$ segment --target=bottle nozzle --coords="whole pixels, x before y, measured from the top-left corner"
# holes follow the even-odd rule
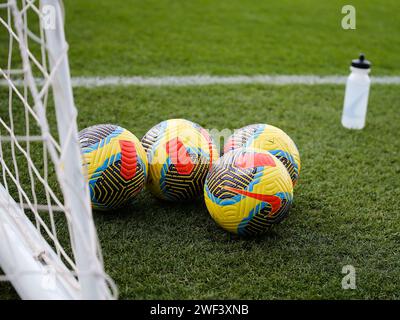
[[[353,60],[352,61],[351,66],[356,68],[365,69],[369,69],[371,66],[371,62],[367,60],[365,60],[365,56],[364,53],[360,53],[359,55],[359,59]]]

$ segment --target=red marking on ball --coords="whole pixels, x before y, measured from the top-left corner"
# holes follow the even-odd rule
[[[274,160],[272,157],[274,156],[264,153],[242,153],[236,158],[235,163],[235,165],[240,168],[244,169],[263,166],[268,166],[275,167],[276,165]]]
[[[121,162],[120,173],[122,177],[126,180],[130,180],[131,179],[135,176],[136,172],[137,164],[137,156],[135,144],[131,141],[127,140],[119,140],[120,147],[121,151]]]
[[[281,201],[280,197],[274,195],[270,195],[255,193],[244,190],[233,188],[228,186],[224,186],[225,189],[229,191],[249,197],[265,202],[269,203],[272,206],[270,215],[272,215],[277,211],[278,211],[281,205]]]
[[[169,156],[171,161],[175,166],[178,173],[182,175],[190,175],[192,172],[195,166],[192,161],[189,153],[186,148],[182,142],[179,138],[174,138],[166,143],[166,150]]]

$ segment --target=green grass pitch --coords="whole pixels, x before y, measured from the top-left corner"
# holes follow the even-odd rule
[[[344,87],[329,85],[300,86],[232,85],[192,87],[124,87],[74,88],[75,101],[79,111],[79,128],[100,123],[115,123],[129,129],[140,139],[151,126],[165,119],[180,117],[194,121],[209,129],[234,129],[252,123],[265,122],[282,128],[293,138],[299,149],[302,161],[300,180],[294,191],[294,203],[289,218],[262,237],[243,239],[232,238],[212,221],[202,200],[188,204],[161,203],[145,191],[128,208],[110,213],[95,212],[95,220],[103,252],[106,270],[116,282],[122,299],[349,299],[400,299],[400,160],[400,115],[399,85],[372,85],[367,125],[363,131],[346,131],[340,124]],[[400,51],[398,1],[351,1],[357,10],[357,30],[342,30],[340,26],[342,1],[210,1],[206,0],[184,1],[100,1],[76,0],[66,2],[66,30],[70,48],[70,62],[73,76],[232,74],[348,74],[348,61],[362,51],[373,61],[373,75],[400,75],[397,56]],[[342,290],[342,267],[349,264],[356,268],[357,290]],[[0,299],[18,298],[9,284],[0,281]],[[7,106],[7,92],[0,87],[0,109]]]

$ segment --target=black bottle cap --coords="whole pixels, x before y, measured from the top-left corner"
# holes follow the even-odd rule
[[[365,58],[364,54],[361,53],[359,57],[359,59],[352,60],[351,66],[356,68],[365,69],[369,69],[371,66],[371,62],[367,60],[365,60]]]

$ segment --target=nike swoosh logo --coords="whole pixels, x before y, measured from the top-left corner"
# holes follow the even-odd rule
[[[270,195],[255,193],[244,190],[233,188],[228,186],[224,186],[224,189],[239,194],[265,202],[269,203],[272,207],[270,215],[272,215],[277,211],[278,211],[281,205],[281,201],[280,197],[274,195]]]

